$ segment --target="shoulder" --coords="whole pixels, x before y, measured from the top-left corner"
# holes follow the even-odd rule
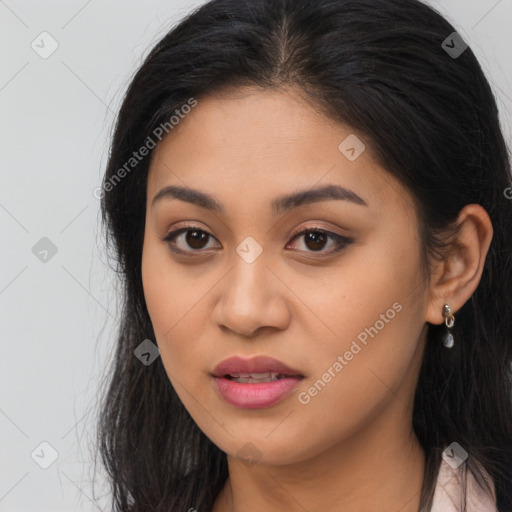
[[[483,468],[481,468],[484,477],[490,484],[492,491],[492,495],[490,495],[480,486],[471,472],[467,470],[467,485],[464,481],[462,466],[453,469],[443,458],[440,467],[435,490],[431,512],[462,512],[464,501],[466,504],[466,512],[497,512],[493,482]]]

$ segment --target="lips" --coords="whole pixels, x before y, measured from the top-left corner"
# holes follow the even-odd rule
[[[258,356],[248,359],[236,356],[225,360],[216,366],[212,373],[212,380],[219,394],[227,403],[238,408],[246,409],[267,408],[275,405],[290,395],[304,378],[299,371],[273,358],[266,356]]]
[[[218,364],[212,372],[213,382],[220,396],[230,405],[243,409],[252,409],[272,407],[283,400],[292,393],[304,378],[298,370],[287,365],[280,361],[268,356],[258,356],[248,359],[236,356],[227,359]]]
[[[216,366],[212,373],[213,377],[221,377],[243,379],[254,379],[255,382],[261,382],[269,379],[274,380],[287,377],[304,377],[299,371],[289,366],[278,360],[268,356],[258,356],[248,359],[236,355],[225,360]]]

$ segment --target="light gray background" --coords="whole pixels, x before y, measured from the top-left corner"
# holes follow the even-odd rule
[[[95,430],[95,402],[104,370],[109,364],[117,315],[112,273],[108,269],[99,227],[99,202],[92,193],[99,184],[106,160],[112,123],[129,80],[155,42],[182,16],[202,2],[149,0],[144,2],[113,0],[34,1],[0,0],[0,223],[2,234],[0,273],[1,348],[0,373],[0,512],[107,510],[108,498],[103,473],[99,473],[96,499],[92,495],[92,452]],[[449,18],[479,58],[497,96],[506,138],[512,144],[511,112],[512,108],[512,0],[447,0],[430,2]],[[59,43],[56,51],[44,60],[30,46],[45,30]],[[46,262],[40,261],[31,250],[42,237],[50,238],[58,252]],[[31,457],[42,463],[50,460],[51,450],[41,442],[49,443],[59,455],[49,468],[43,470]]]

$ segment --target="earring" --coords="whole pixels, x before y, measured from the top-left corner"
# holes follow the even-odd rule
[[[454,315],[452,314],[450,306],[446,303],[443,308],[443,315],[445,318],[445,324],[448,330],[443,339],[443,345],[447,348],[452,348],[454,345],[454,338],[450,331],[450,329],[454,326],[455,320]]]

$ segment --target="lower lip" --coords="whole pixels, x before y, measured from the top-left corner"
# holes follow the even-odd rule
[[[275,381],[263,383],[239,383],[223,377],[213,377],[216,386],[223,398],[231,405],[241,408],[248,408],[248,409],[269,407],[277,403],[289,395],[302,379],[302,377],[290,377],[279,379]]]

